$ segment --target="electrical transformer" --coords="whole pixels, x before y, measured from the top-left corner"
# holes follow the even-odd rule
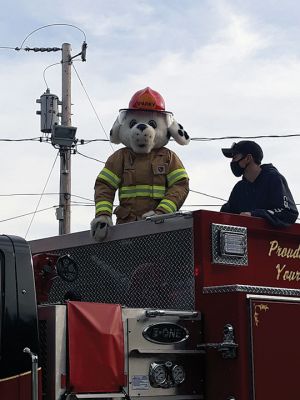
[[[50,93],[50,89],[47,88],[46,92],[40,96],[40,99],[37,99],[36,102],[41,104],[41,110],[36,112],[39,115],[41,115],[41,126],[40,130],[44,133],[51,133],[53,126],[59,124],[59,118],[60,114],[58,111],[58,105],[61,105],[58,96]]]

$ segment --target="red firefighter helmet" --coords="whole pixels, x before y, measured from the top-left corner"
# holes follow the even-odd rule
[[[168,113],[172,114],[171,112],[165,111],[165,103],[163,98],[158,92],[153,90],[149,87],[138,91],[133,95],[129,103],[128,109],[123,109],[119,111],[130,110],[156,111],[164,113]]]

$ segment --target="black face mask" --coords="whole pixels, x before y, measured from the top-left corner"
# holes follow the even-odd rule
[[[230,165],[232,173],[237,177],[238,177],[242,176],[244,172],[246,167],[244,168],[239,165],[239,162],[245,158],[247,156],[245,156],[240,159],[236,161],[231,161]]]

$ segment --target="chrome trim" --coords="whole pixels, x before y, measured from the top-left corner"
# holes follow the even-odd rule
[[[203,350],[184,350],[164,349],[148,349],[138,348],[140,349],[135,349],[131,350],[131,353],[146,354],[185,354],[192,355],[203,354],[206,352]],[[169,343],[172,344],[178,344],[176,343]]]
[[[300,296],[300,289],[279,288],[273,287],[262,286],[240,285],[224,285],[220,286],[212,286],[203,288],[203,294],[229,293],[236,292],[248,292],[253,294],[264,295],[292,296]]]
[[[123,393],[105,393],[99,394],[95,393],[93,394],[88,393],[84,394],[71,394],[69,395],[74,397],[70,398],[70,400],[74,399],[88,399],[107,398],[124,398],[127,396]],[[65,399],[68,400],[68,397]]]
[[[190,334],[188,330],[184,327],[176,323],[170,322],[162,322],[164,321],[156,323],[146,326],[146,327],[142,332],[143,337],[150,342],[158,344],[167,345],[180,343],[185,341],[189,338]],[[160,340],[156,340],[149,336],[149,332],[148,331],[157,326],[158,327],[162,325],[166,325],[167,326],[179,328],[181,331],[185,333],[185,336],[183,337],[179,340],[174,340],[166,342],[164,342]]]
[[[256,300],[275,301],[281,301],[296,302],[300,302],[300,298],[296,297],[277,296],[256,295],[254,294],[247,294],[246,297],[247,299],[252,300]]]
[[[100,394],[96,393],[93,394],[88,393],[84,394],[71,394],[68,396],[73,396],[72,398],[70,397],[65,399],[75,400],[78,399],[96,399],[105,398],[109,399],[120,398],[125,398],[126,396],[125,394],[121,393],[104,393]],[[172,400],[200,400],[205,398],[201,395],[172,395]],[[137,399],[137,398],[145,400],[153,400],[154,398],[153,396],[130,396],[131,399]],[[166,396],[156,396],[155,395],[155,400],[166,400]]]
[[[71,394],[69,395],[74,397],[70,397],[65,400],[71,399],[69,400],[84,399],[90,399],[92,400],[100,398],[114,399],[115,398],[125,398],[126,395],[122,393],[108,393],[98,394],[96,393],[92,394],[89,393],[85,394]],[[201,395],[172,395],[172,400],[200,400],[205,398]],[[166,396],[165,395],[163,396],[130,396],[131,400],[132,399],[153,400],[155,397],[155,400],[166,400]]]

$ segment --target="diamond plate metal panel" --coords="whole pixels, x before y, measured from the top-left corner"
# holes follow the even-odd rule
[[[51,251],[51,253],[62,255],[69,254],[79,267],[79,275],[77,280],[71,283],[65,282],[58,278],[54,280],[50,293],[49,302],[53,303],[62,302],[67,291],[75,292],[81,296],[82,301],[90,301],[122,304],[128,307],[148,307],[174,309],[194,309],[194,277],[192,228],[157,233],[149,235],[101,243],[90,244],[82,246]]]
[[[237,292],[241,292],[255,294],[259,295],[278,296],[300,296],[300,290],[298,289],[279,288],[263,286],[239,285],[226,285],[222,286],[203,287],[203,294],[219,294]]]
[[[238,226],[226,225],[222,224],[218,224],[212,223],[212,262],[216,264],[224,264],[240,266],[248,265],[248,260],[247,239],[247,228]],[[220,232],[227,232],[240,234],[244,236],[245,254],[242,256],[235,256],[225,255],[221,254],[220,247]]]

